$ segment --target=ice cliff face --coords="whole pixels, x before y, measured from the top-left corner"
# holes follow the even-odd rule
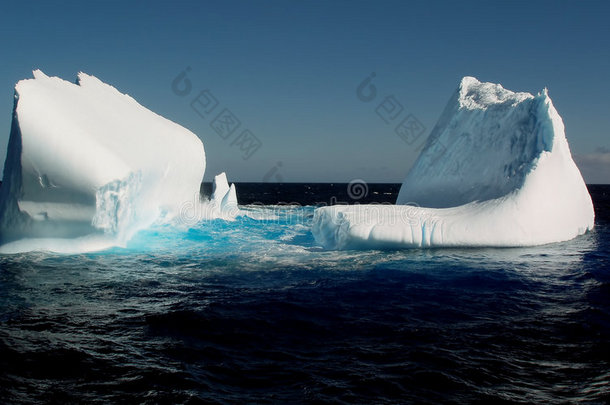
[[[527,246],[568,240],[594,228],[594,214],[592,202],[580,173],[573,161],[565,135],[563,123],[546,90],[536,96],[526,93],[514,93],[497,84],[483,83],[471,77],[465,77],[449,101],[421,154],[402,185],[395,207],[356,206],[319,208],[315,213],[313,232],[320,244],[330,248],[478,246]]]
[[[542,153],[552,151],[554,137],[561,143],[558,147],[567,148],[561,119],[554,109],[546,91],[536,97],[528,93],[515,93],[505,89],[500,84],[482,83],[471,77],[465,77],[447,105],[437,124],[430,134],[428,144],[403,183],[397,204],[416,203],[421,206],[439,208],[456,206],[475,201],[482,201],[501,197],[521,187],[528,173],[532,171]],[[553,128],[553,121],[562,129],[556,133]]]
[[[13,119],[0,196],[0,244],[23,238],[71,238],[95,235],[106,240],[96,245],[125,243],[133,233],[159,219],[175,216],[185,202],[197,200],[206,162],[203,144],[195,134],[141,106],[131,97],[87,74],[79,73],[76,84],[54,77],[49,77],[37,69],[33,79],[23,80],[16,85]]]

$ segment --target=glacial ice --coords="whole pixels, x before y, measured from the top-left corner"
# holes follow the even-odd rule
[[[209,209],[212,210],[210,214],[205,217],[210,218],[218,217],[220,218],[231,219],[240,214],[237,198],[235,185],[233,183],[229,186],[225,172],[224,172],[214,177],[212,197],[210,199]]]
[[[565,135],[563,121],[555,109],[546,89],[536,96],[526,93],[517,93],[504,89],[500,84],[482,83],[472,77],[465,77],[447,105],[421,153],[401,187],[396,205],[361,205],[322,207],[315,210],[312,231],[317,242],[330,249],[401,248],[434,247],[506,247],[529,246],[569,240],[592,229],[594,225],[594,212],[591,199],[582,177],[572,158]]]
[[[216,211],[208,209],[211,203],[200,202],[199,190],[206,164],[204,146],[199,138],[189,130],[148,110],[129,96],[87,74],[79,73],[77,83],[71,83],[36,70],[33,79],[22,80],[16,84],[13,118],[0,196],[0,251],[49,250],[63,252],[74,252],[104,249],[111,246],[122,246],[138,231],[160,221],[178,220],[186,207],[197,207],[198,218],[213,215]],[[229,188],[223,173],[226,190],[217,206],[224,216],[230,215],[228,207],[236,205],[235,188]]]
[[[190,131],[144,108],[132,98],[91,76],[80,72],[76,85],[35,70],[33,79],[20,81],[15,87],[15,105],[3,181],[0,191],[0,253],[40,250],[68,253],[101,250],[114,246],[124,246],[137,232],[154,224],[193,225],[203,219],[221,218],[230,220],[239,215],[254,217],[247,209],[240,213],[235,187],[223,172],[214,179],[214,192],[209,200],[201,200],[199,190],[205,167],[205,154],[202,142]],[[592,202],[580,173],[572,160],[562,121],[545,90],[536,96],[508,91],[497,85],[465,77],[450,100],[423,150],[401,188],[396,205],[360,205],[317,208],[314,214],[312,232],[317,242],[328,249],[491,246],[529,246],[568,240],[593,229],[594,217]]]

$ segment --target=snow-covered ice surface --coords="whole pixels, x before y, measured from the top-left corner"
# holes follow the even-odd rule
[[[434,247],[505,247],[530,246],[569,240],[594,228],[594,214],[592,202],[582,177],[571,156],[562,121],[546,91],[534,96],[528,93],[514,93],[497,84],[483,83],[472,77],[465,77],[447,105],[422,152],[402,186],[395,206],[365,205],[323,207],[315,211],[312,231],[318,243],[329,249]]]
[[[191,220],[209,217],[229,217],[237,212],[234,186],[229,187],[224,174],[219,180],[224,191],[218,201],[200,202],[199,191],[206,164],[204,147],[199,138],[187,129],[150,111],[125,94],[89,75],[80,72],[76,84],[54,77],[49,77],[37,69],[33,79],[19,81],[15,89],[15,105],[2,187],[0,193],[0,251],[49,250],[61,252],[77,252],[99,250],[112,246],[123,246],[137,232],[157,222],[170,221],[189,213]]]

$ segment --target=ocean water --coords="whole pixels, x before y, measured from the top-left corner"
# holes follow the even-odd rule
[[[506,249],[452,249],[385,251],[325,251],[317,246],[309,230],[315,204],[394,201],[399,185],[369,185],[367,196],[359,200],[351,199],[345,184],[237,184],[239,199],[251,216],[232,222],[219,220],[174,227],[157,227],[138,234],[127,247],[94,254],[66,255],[35,253],[0,256],[0,403],[284,403],[291,402],[374,403],[610,403],[610,186],[590,186],[596,209],[596,229],[574,241],[532,248]]]

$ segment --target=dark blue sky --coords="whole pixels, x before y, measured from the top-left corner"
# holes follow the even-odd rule
[[[78,71],[87,72],[129,94],[145,106],[195,132],[204,141],[208,162],[205,179],[226,170],[231,181],[255,181],[280,179],[284,181],[349,181],[356,178],[379,182],[402,181],[416,157],[416,144],[403,141],[374,111],[386,96],[392,96],[404,107],[398,121],[410,114],[430,131],[462,76],[470,75],[484,81],[500,82],[508,89],[535,93],[546,87],[566,125],[568,140],[588,182],[610,182],[610,77],[610,2],[566,1],[457,2],[349,1],[89,2],[12,2],[4,4],[0,19],[2,61],[0,71],[0,154],[4,157],[9,135],[14,83],[30,76],[33,68],[73,81]],[[242,124],[227,140],[220,137],[209,125],[215,115],[226,107]],[[202,119],[189,104],[205,88],[218,100],[218,108]],[[235,139],[246,128],[263,143],[246,161]],[[356,87],[373,71],[377,97],[367,104],[356,97]],[[172,80],[186,68],[193,89],[186,97],[172,92]]]

